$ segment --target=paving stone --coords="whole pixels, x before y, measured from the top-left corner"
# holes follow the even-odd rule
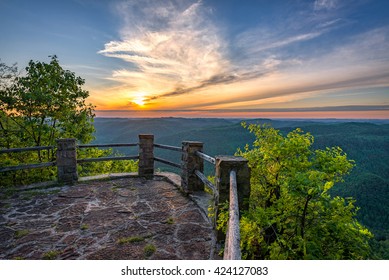
[[[0,237],[0,259],[43,259],[48,252],[56,252],[55,258],[60,259],[202,259],[210,259],[213,251],[213,231],[208,221],[201,213],[194,202],[184,196],[176,187],[160,177],[155,180],[147,180],[143,178],[129,177],[95,181],[84,181],[73,186],[55,187],[56,193],[50,192],[48,188],[46,195],[43,191],[34,197],[30,194],[29,199],[20,199],[27,196],[22,191],[12,197],[1,202]],[[146,255],[144,249],[147,244],[153,244],[157,250],[152,254]]]

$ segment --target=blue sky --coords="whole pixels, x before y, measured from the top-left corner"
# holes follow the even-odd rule
[[[63,67],[86,79],[86,87],[90,92],[90,101],[97,106],[98,115],[112,116],[121,111],[121,115],[136,116],[212,116],[351,117],[389,118],[389,1],[369,0],[343,1],[338,0],[286,1],[230,1],[212,0],[194,1],[190,0],[162,1],[118,1],[69,0],[54,1],[0,0],[0,59],[8,64],[17,62],[21,69],[31,60],[49,61],[48,55],[57,54]]]

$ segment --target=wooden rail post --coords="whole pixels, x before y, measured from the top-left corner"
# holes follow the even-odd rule
[[[203,142],[187,141],[182,141],[182,159],[181,164],[182,166],[181,185],[182,188],[185,193],[192,193],[195,191],[204,191],[204,183],[196,176],[195,171],[197,170],[203,173],[204,165],[203,159],[195,155],[196,151],[203,151]]]
[[[248,166],[248,161],[242,157],[228,156],[216,156],[216,187],[219,193],[219,202],[216,201],[216,222],[219,214],[218,205],[227,201],[229,201],[230,193],[230,171],[235,169],[236,175],[237,189],[238,195],[239,209],[240,211],[248,209],[248,200],[250,196],[250,178],[251,174],[250,170]],[[220,230],[217,235],[218,240],[224,240],[225,236]]]
[[[139,176],[149,177],[154,175],[154,135],[150,134],[140,134],[139,137]]]
[[[56,140],[57,142],[57,151],[56,156],[57,158],[58,182],[68,184],[73,184],[78,181],[77,164],[76,141],[73,137],[69,139],[60,139]]]

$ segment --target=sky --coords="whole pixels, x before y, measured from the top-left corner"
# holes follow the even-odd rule
[[[102,117],[219,117],[252,118],[262,117],[277,118],[352,118],[389,119],[389,0],[296,0],[292,1],[238,0],[100,0],[0,0],[0,60],[10,65],[16,63],[22,70],[32,60],[50,62],[50,55],[57,55],[62,67],[85,79],[85,88],[91,93],[87,101],[96,106],[96,115]]]

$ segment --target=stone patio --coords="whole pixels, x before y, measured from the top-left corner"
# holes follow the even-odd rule
[[[0,259],[130,259],[212,259],[214,254],[215,237],[212,227],[203,211],[189,198],[185,196],[165,176],[155,176],[153,181],[138,177],[124,177],[81,182],[73,186],[54,187],[21,191],[14,195],[0,201]]]

